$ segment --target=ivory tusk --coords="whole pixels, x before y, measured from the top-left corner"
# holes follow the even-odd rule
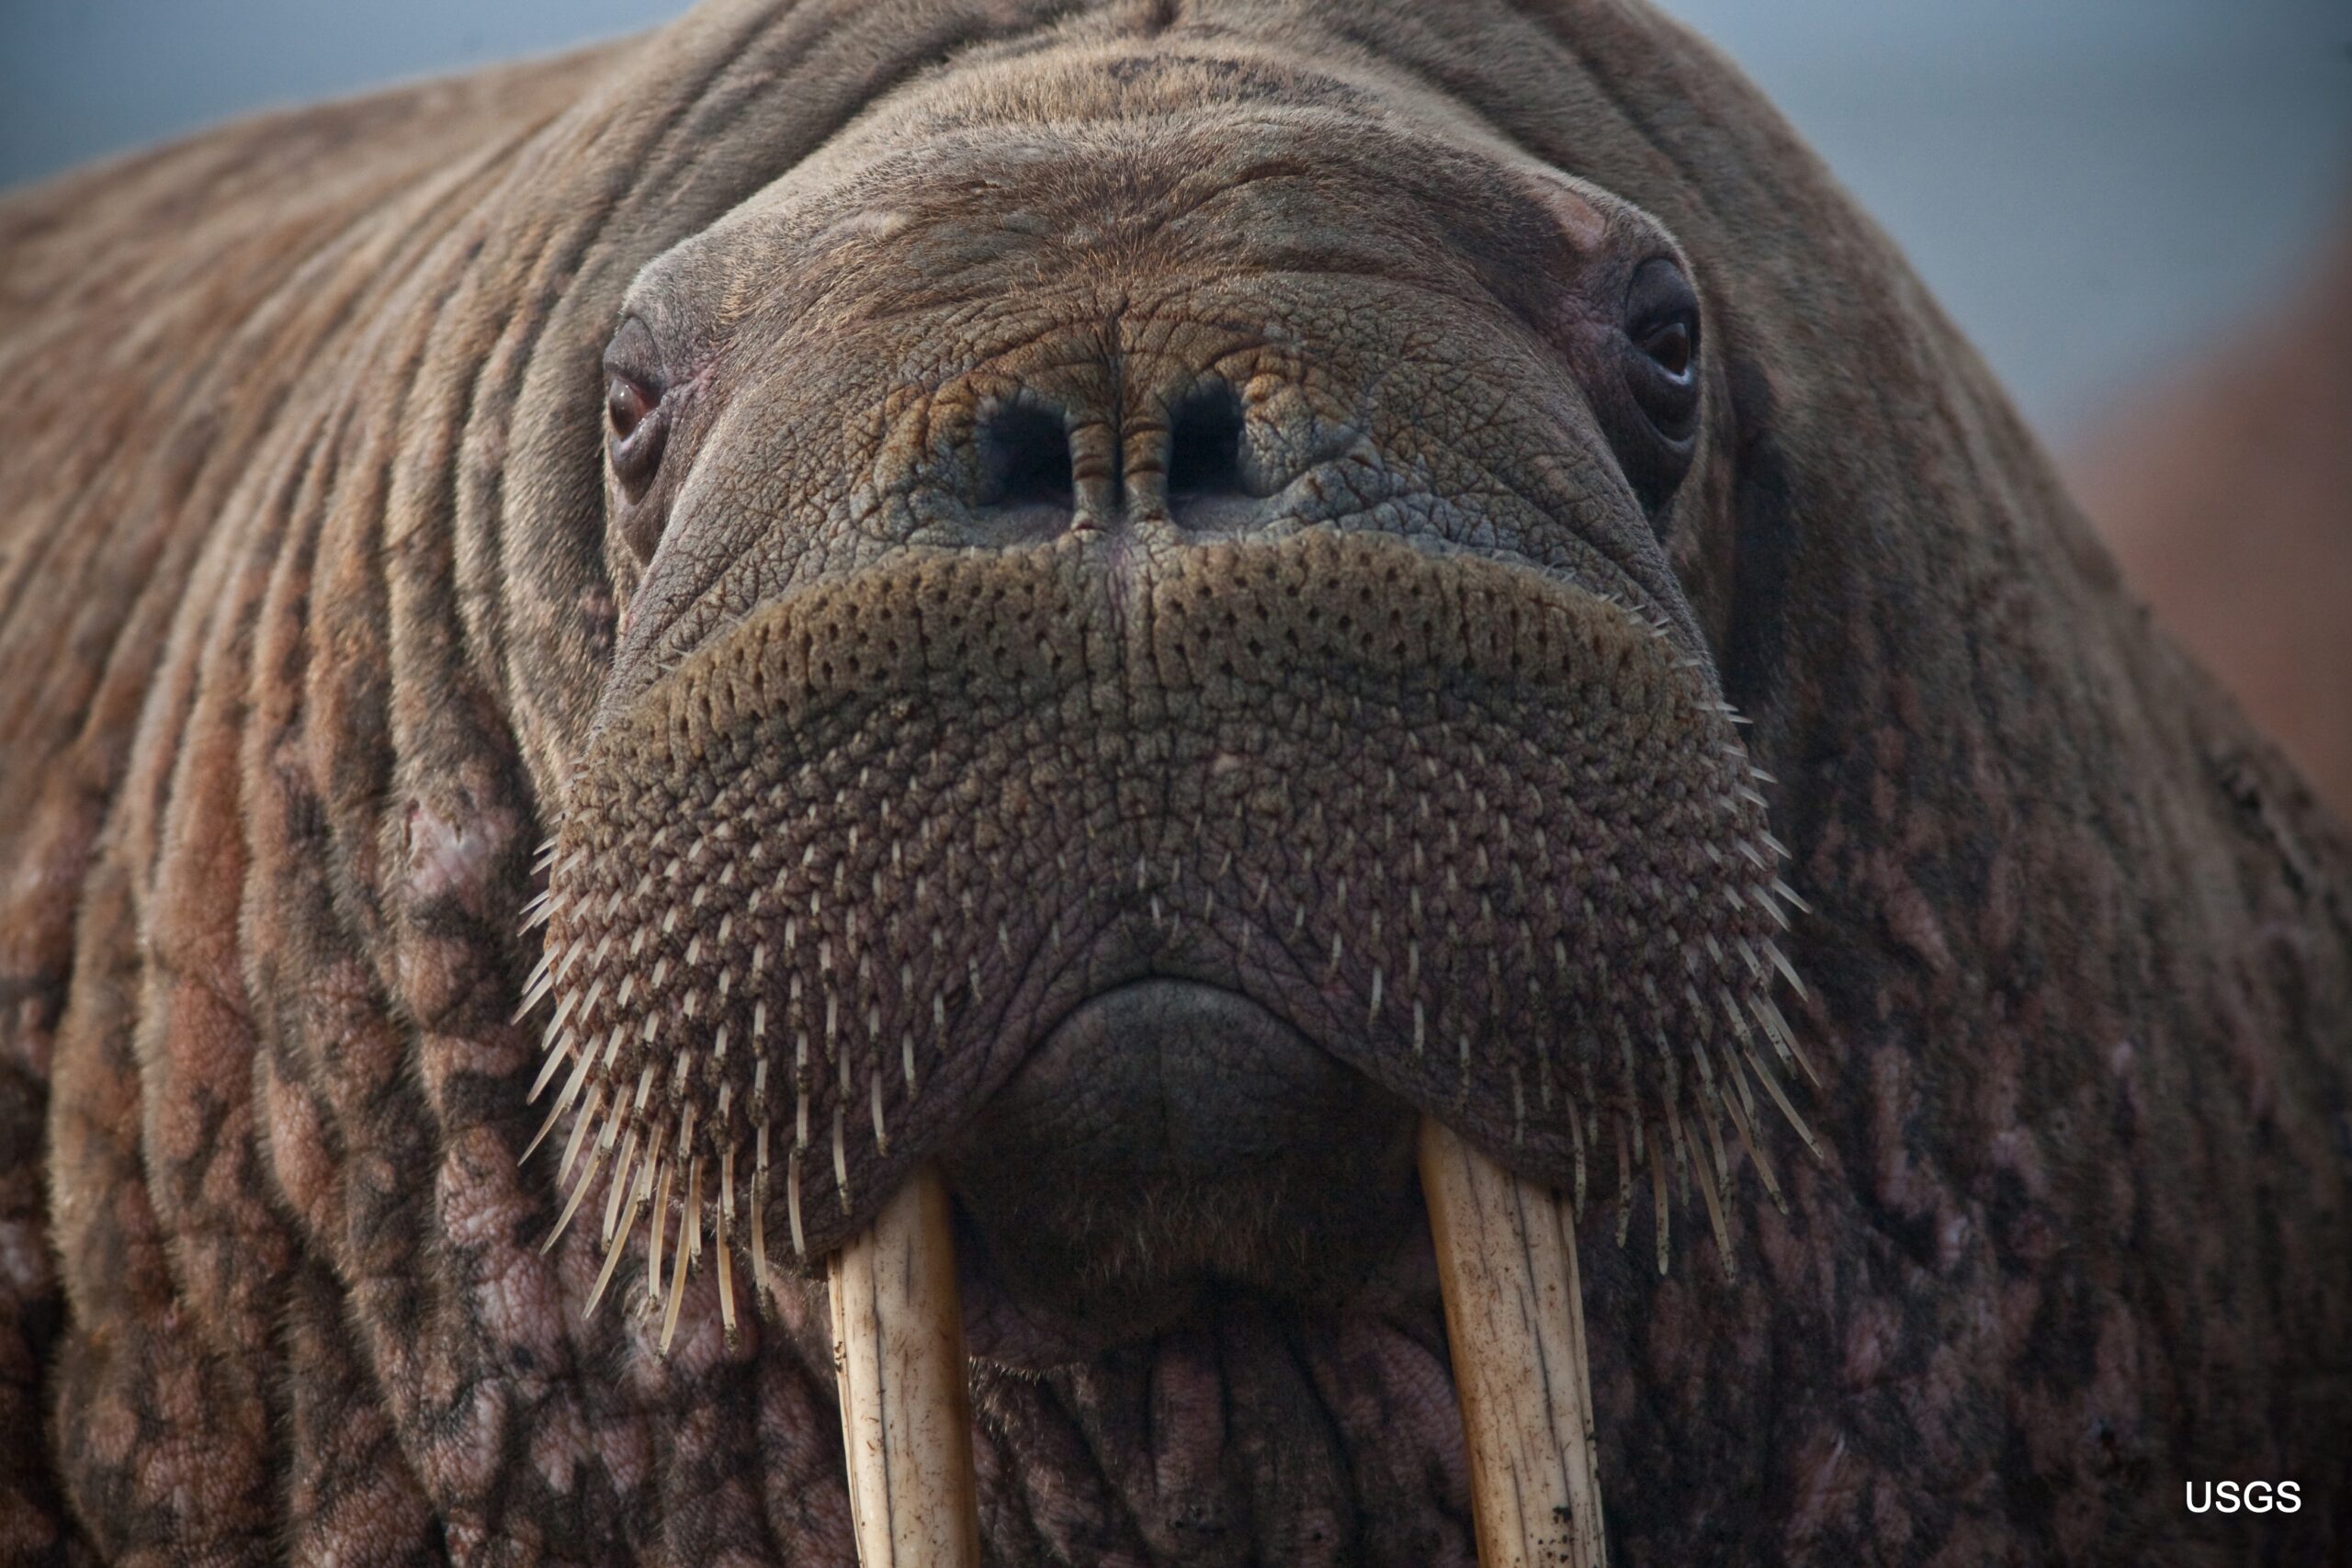
[[[1419,1165],[1434,1241],[1449,1338],[1469,1459],[1474,1523],[1481,1568],[1604,1568],[1606,1554],[1573,1215],[1566,1200],[1510,1172],[1434,1120],[1423,1119],[1419,1139]]]
[[[861,1568],[978,1568],[980,1559],[967,1363],[945,1190],[935,1172],[926,1168],[911,1177],[866,1229],[831,1259],[829,1271],[835,1357],[854,1527]]]

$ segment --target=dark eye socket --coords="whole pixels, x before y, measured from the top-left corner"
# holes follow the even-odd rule
[[[1644,505],[1654,512],[1669,499],[1688,471],[1694,449],[1702,401],[1700,302],[1688,276],[1673,258],[1656,255],[1641,264],[1629,278],[1614,344],[1614,384],[1602,393],[1604,414],[1623,470]]]
[[[1673,260],[1657,256],[1638,267],[1628,288],[1624,334],[1632,351],[1626,357],[1626,382],[1635,402],[1658,436],[1674,445],[1688,442],[1695,433],[1699,399],[1698,361],[1701,350],[1699,302],[1687,276]]]

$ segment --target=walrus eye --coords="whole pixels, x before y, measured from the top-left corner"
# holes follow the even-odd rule
[[[664,385],[659,374],[647,367],[658,362],[650,332],[640,320],[631,316],[616,333],[604,356],[608,453],[613,470],[624,491],[633,500],[645,489],[659,465],[667,425],[663,406]]]
[[[1622,396],[1606,400],[1617,410],[1608,422],[1625,475],[1645,507],[1655,510],[1669,497],[1687,471],[1698,427],[1702,385],[1700,373],[1701,333],[1698,297],[1681,268],[1668,257],[1654,257],[1636,269],[1627,288],[1619,354]]]
[[[1635,352],[1628,359],[1628,384],[1637,404],[1658,434],[1672,444],[1688,441],[1694,434],[1699,398],[1697,369],[1700,328],[1697,299],[1687,277],[1673,261],[1660,256],[1642,264],[1628,287],[1625,335]]]
[[[1689,382],[1691,373],[1695,323],[1677,317],[1656,327],[1637,344],[1672,381]]]
[[[626,376],[612,377],[608,387],[606,409],[615,441],[624,445],[628,442],[639,424],[652,411],[659,399],[653,389]]]
[[[605,409],[609,430],[608,451],[616,476],[632,497],[650,480],[660,460],[664,422],[660,417],[662,395],[659,387],[628,373],[614,372],[608,378]]]

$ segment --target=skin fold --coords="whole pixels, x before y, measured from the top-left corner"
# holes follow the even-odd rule
[[[1620,5],[714,3],[648,38],[227,129],[0,201],[0,356],[16,413],[0,468],[0,1558],[28,1562],[851,1562],[822,1264],[924,1162],[956,1195],[988,1556],[1025,1563],[1470,1562],[1466,1464],[1409,1137],[1423,1115],[1577,1200],[1601,1481],[1617,1562],[2317,1562],[2352,1548],[2352,854],[2343,826],[2128,593],[2006,400],[1892,249],[1733,69],[1660,16]],[[2296,1514],[2188,1516],[2184,1481],[2295,1480]],[[1689,290],[1692,389],[1669,407],[1636,354]]]

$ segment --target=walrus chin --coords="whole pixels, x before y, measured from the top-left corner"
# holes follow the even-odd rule
[[[1074,1010],[1136,981],[1167,976],[1241,998],[1410,1110],[1486,1562],[1599,1562],[1602,1537],[1574,1235],[1593,1158],[1617,1166],[1620,1245],[1635,1170],[1649,1169],[1659,1270],[1669,1265],[1669,1190],[1699,1194],[1725,1274],[1734,1269],[1725,1197],[1743,1151],[1778,1201],[1758,1117],[1769,1103],[1814,1145],[1782,1079],[1811,1069],[1770,991],[1797,978],[1774,941],[1789,900],[1747,757],[1708,666],[1605,587],[1375,535],[1306,530],[1268,542],[1202,544],[1143,568],[1081,537],[994,556],[923,551],[756,610],[606,719],[576,769],[533,922],[548,930],[525,1009],[552,1001],[542,1074],[568,1196],[555,1228],[600,1224],[605,1257],[591,1311],[643,1235],[641,1302],[668,1346],[707,1239],[730,1336],[745,1254],[752,1293],[774,1292],[782,1260],[827,1274],[855,1528],[865,1563],[978,1562],[954,1207],[940,1162]]]

